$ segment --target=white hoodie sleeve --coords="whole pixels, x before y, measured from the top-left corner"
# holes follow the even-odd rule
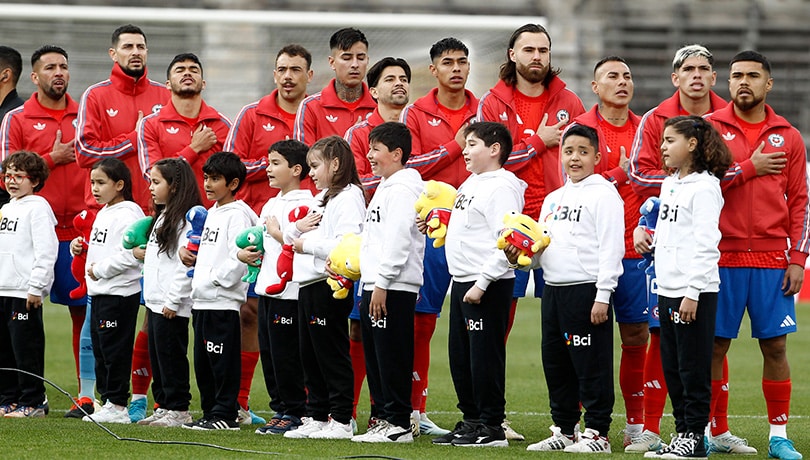
[[[693,300],[698,300],[699,294],[707,287],[711,280],[711,275],[716,268],[720,255],[718,247],[721,237],[721,233],[719,229],[719,218],[723,205],[723,200],[718,187],[714,190],[708,187],[701,186],[692,197],[692,243],[694,247],[694,256],[689,265],[687,290],[685,296]]]
[[[236,237],[242,230],[256,224],[248,218],[246,213],[230,210],[227,225],[227,256],[212,268],[213,284],[227,289],[231,289],[241,282],[241,278],[246,272],[247,268],[246,264],[238,260],[236,255],[240,249],[236,244]]]
[[[42,297],[46,288],[51,284],[54,278],[54,268],[58,252],[58,241],[55,231],[56,219],[45,202],[36,204],[31,215],[31,225],[33,244],[33,264],[29,282],[28,294]]]
[[[108,279],[126,271],[132,269],[140,269],[140,261],[134,257],[132,250],[125,249],[121,243],[119,237],[117,242],[109,242],[114,249],[112,254],[97,261],[93,267],[93,273],[100,279]],[[145,217],[139,207],[134,206],[125,208],[116,211],[115,229],[110,233],[117,236],[123,235],[127,228],[136,220]],[[137,209],[137,212],[133,212],[132,209]]]
[[[327,204],[329,218],[328,222],[321,221],[320,225],[327,227],[322,234],[325,238],[311,239],[304,239],[303,252],[313,254],[316,258],[326,260],[329,254],[340,241],[343,235],[349,233],[360,234],[365,215],[365,201],[362,190],[353,184],[331,199]]]
[[[622,260],[625,252],[624,243],[624,207],[621,199],[614,189],[610,191],[614,193],[605,193],[595,208],[595,228],[596,232],[595,239],[599,244],[598,255],[598,271],[596,285],[597,290],[596,301],[609,304],[611,294],[615,291],[619,278],[623,272]]]
[[[501,279],[510,270],[508,261],[503,251],[496,248],[496,242],[499,232],[504,228],[503,218],[505,214],[511,211],[521,212],[523,207],[523,198],[516,191],[509,188],[503,188],[497,193],[490,194],[481,211],[487,220],[489,232],[487,237],[491,242],[493,250],[485,261],[475,285],[485,291],[491,282]]]
[[[419,195],[414,189],[405,185],[394,185],[388,195],[392,199],[387,203],[388,207],[384,233],[387,242],[383,247],[383,254],[378,266],[378,276],[375,282],[375,286],[387,290],[400,276],[408,261],[412,244],[411,229],[415,224],[416,213],[414,206]]]
[[[179,257],[176,253],[171,260],[176,262],[171,276],[169,289],[166,290],[166,298],[164,306],[177,313],[184,299],[188,299],[191,294],[191,288],[192,278],[187,275],[188,268],[180,261]],[[180,232],[178,240],[178,248],[185,247],[188,243],[187,233],[191,228],[190,222],[185,221],[185,225]]]

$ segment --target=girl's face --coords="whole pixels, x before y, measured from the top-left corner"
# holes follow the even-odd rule
[[[90,177],[91,191],[96,201],[102,205],[113,205],[124,200],[122,192],[124,185],[124,180],[114,181],[104,172],[102,168],[95,168],[91,170]]]
[[[693,137],[688,139],[682,134],[678,132],[671,126],[667,126],[664,131],[661,147],[661,151],[664,163],[667,167],[679,171],[679,176],[683,177],[689,174],[692,161],[691,156],[697,144],[697,140]]]
[[[307,160],[310,167],[309,175],[312,179],[317,189],[322,190],[329,188],[331,185],[333,176],[339,165],[337,158],[327,162],[321,151],[314,150],[307,155]]]
[[[13,164],[8,166],[7,170],[3,176],[6,189],[11,198],[19,199],[34,193],[33,190],[37,183],[32,182],[32,180],[25,171],[16,169],[16,168]]]
[[[159,168],[156,167],[151,169],[150,176],[150,184],[149,188],[153,200],[156,205],[165,205],[170,197],[171,191],[171,187],[161,173]]]

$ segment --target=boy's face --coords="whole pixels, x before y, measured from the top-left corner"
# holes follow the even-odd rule
[[[465,142],[465,147],[462,153],[466,165],[466,169],[472,173],[478,174],[499,169],[500,165],[498,161],[500,153],[500,144],[494,142],[491,146],[486,146],[484,141],[476,136],[473,132],[467,135]]]
[[[398,148],[391,151],[386,145],[381,142],[371,142],[367,157],[370,163],[372,173],[383,178],[388,178],[395,172],[403,168],[401,161],[402,151]]]
[[[208,200],[215,201],[219,205],[223,205],[234,201],[233,194],[240,180],[234,178],[229,184],[226,180],[224,176],[217,174],[209,174],[203,173],[205,195]]]
[[[274,188],[278,188],[285,191],[291,187],[296,185],[300,182],[300,178],[301,169],[300,164],[290,168],[288,160],[275,150],[269,153],[268,158],[268,164],[266,170],[269,186]]]
[[[564,141],[560,151],[561,160],[566,173],[574,184],[593,174],[595,169],[595,165],[599,163],[601,156],[595,149],[588,138],[576,135],[569,135]]]
[[[33,189],[39,183],[32,181],[25,171],[16,169],[15,165],[9,165],[3,176],[6,189],[11,198],[21,198],[33,194]]]

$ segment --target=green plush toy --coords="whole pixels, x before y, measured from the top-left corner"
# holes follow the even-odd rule
[[[263,257],[264,250],[263,243],[263,236],[265,229],[264,225],[260,225],[246,228],[237,235],[235,242],[238,247],[242,249],[251,246],[255,246],[254,250],[261,254],[259,258],[252,264],[247,264],[248,271],[246,275],[242,277],[242,281],[250,283],[255,282],[259,273]]]
[[[148,241],[150,228],[153,220],[153,216],[148,216],[137,220],[130,225],[124,233],[123,238],[123,244],[124,248],[130,250],[136,247],[145,248]]]

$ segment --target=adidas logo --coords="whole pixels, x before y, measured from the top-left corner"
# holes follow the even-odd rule
[[[150,376],[149,369],[147,368],[140,368],[133,371],[132,374],[145,377],[149,377]]]
[[[436,118],[432,118],[434,119],[428,120],[428,124],[429,124],[434,127],[437,127],[441,124],[441,120]]]
[[[631,394],[631,397],[642,397],[644,396],[644,392],[642,391],[639,392]]]
[[[414,371],[413,370],[412,376],[412,380],[415,381],[421,381],[421,378],[418,372]]]
[[[110,108],[106,110],[107,114],[111,117],[115,117],[119,112],[119,111],[112,108]]]
[[[268,124],[262,125],[262,126],[264,130],[269,132],[274,130],[275,128],[275,126],[270,123],[266,123]]]
[[[662,387],[661,383],[657,380],[653,380],[651,381],[645,382],[644,388],[649,388],[662,389]]]
[[[505,111],[498,115],[501,121],[506,121],[508,120],[508,116],[506,112],[507,111]]]
[[[520,116],[516,114],[517,123],[521,125],[523,125],[524,124]]]
[[[176,127],[170,127],[165,130],[168,132],[168,133],[173,135],[178,133],[179,131],[180,130]]]
[[[41,131],[45,129],[46,127],[47,126],[43,123],[38,123],[33,125],[33,128],[39,131]]]
[[[338,117],[333,115],[328,115],[325,117],[330,123],[334,123],[338,121]]]
[[[787,315],[780,325],[781,328],[787,327],[791,327],[796,325],[795,321],[788,315]]]
[[[771,419],[769,423],[776,424],[786,424],[788,420],[788,418],[787,414],[783,413],[778,416]]]
[[[732,140],[737,136],[729,131],[724,134],[722,134],[723,139],[727,141],[731,141]]]

